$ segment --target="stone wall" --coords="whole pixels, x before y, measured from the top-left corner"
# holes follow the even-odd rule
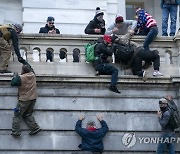
[[[99,76],[99,77],[88,75],[84,76],[64,75],[41,75],[37,75],[38,91],[38,97],[34,114],[37,121],[43,130],[35,136],[28,136],[29,130],[26,125],[22,122],[22,134],[21,138],[15,139],[10,136],[11,130],[11,125],[13,114],[13,108],[15,107],[17,100],[17,89],[10,86],[10,80],[13,75],[0,75],[0,124],[0,153],[9,153],[16,154],[20,153],[24,154],[35,153],[47,153],[45,154],[57,153],[70,154],[74,152],[79,151],[78,146],[82,139],[75,133],[74,128],[79,115],[83,114],[87,117],[83,122],[83,127],[85,127],[86,122],[91,119],[95,120],[99,128],[100,126],[95,116],[101,113],[109,126],[109,131],[103,140],[104,144],[105,154],[126,153],[135,154],[155,153],[157,147],[157,143],[147,143],[150,137],[154,138],[160,136],[160,127],[157,120],[158,100],[163,96],[170,94],[174,97],[175,102],[179,105],[179,86],[174,86],[180,82],[175,82],[175,78],[150,78],[147,82],[143,82],[140,78],[127,76],[123,76],[119,77],[118,84],[121,94],[112,93],[108,89],[110,80],[110,76]],[[131,147],[125,146],[122,141],[123,136],[130,133],[135,135],[136,139],[136,143]],[[175,148],[178,154],[180,152],[179,145]],[[146,140],[141,143],[140,140],[144,137]]]

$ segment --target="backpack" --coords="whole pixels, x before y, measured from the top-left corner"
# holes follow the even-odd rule
[[[175,129],[180,128],[180,117],[179,113],[178,108],[174,101],[169,101],[168,99],[168,107],[170,111],[171,115],[171,117],[169,123],[171,127],[171,128]]]
[[[3,35],[2,37],[7,41],[9,41],[11,36],[11,34],[8,30],[8,28],[12,28],[12,26],[10,25],[0,25],[0,30]]]
[[[113,48],[116,60],[120,61],[126,64],[127,62],[128,64],[128,60],[129,62],[133,56],[134,50],[133,46],[129,44],[130,45],[119,44],[115,44],[114,46],[114,50]]]
[[[96,43],[89,43],[85,45],[85,54],[86,62],[90,63],[94,62],[97,58],[97,56],[96,58],[94,54],[95,46],[98,44]]]

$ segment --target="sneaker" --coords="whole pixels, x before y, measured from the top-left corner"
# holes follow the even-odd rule
[[[42,130],[39,128],[35,128],[34,130],[30,131],[29,135],[33,135],[36,134]]]
[[[145,69],[149,68],[152,64],[152,62],[145,62],[145,64],[141,67],[144,69]]]
[[[12,72],[6,69],[4,70],[0,70],[0,73],[12,73]]]
[[[100,75],[99,71],[96,71],[95,75],[97,76]]]
[[[12,132],[11,135],[16,138],[21,136],[21,133],[19,132]]]
[[[109,90],[116,93],[121,93],[117,88],[116,86],[111,86],[110,85]]]
[[[144,82],[147,80],[148,71],[143,71],[143,78],[142,78]]]
[[[163,74],[158,71],[154,71],[153,76],[157,76],[155,77],[159,76],[163,76]]]

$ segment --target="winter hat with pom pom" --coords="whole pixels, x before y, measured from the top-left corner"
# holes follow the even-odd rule
[[[96,14],[95,12],[96,17],[102,15],[104,15],[104,12],[100,10],[100,7],[97,7],[96,10]]]

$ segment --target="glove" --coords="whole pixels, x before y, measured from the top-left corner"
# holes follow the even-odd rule
[[[26,60],[25,60],[21,57],[19,57],[18,60],[20,63],[25,64],[27,63]]]

